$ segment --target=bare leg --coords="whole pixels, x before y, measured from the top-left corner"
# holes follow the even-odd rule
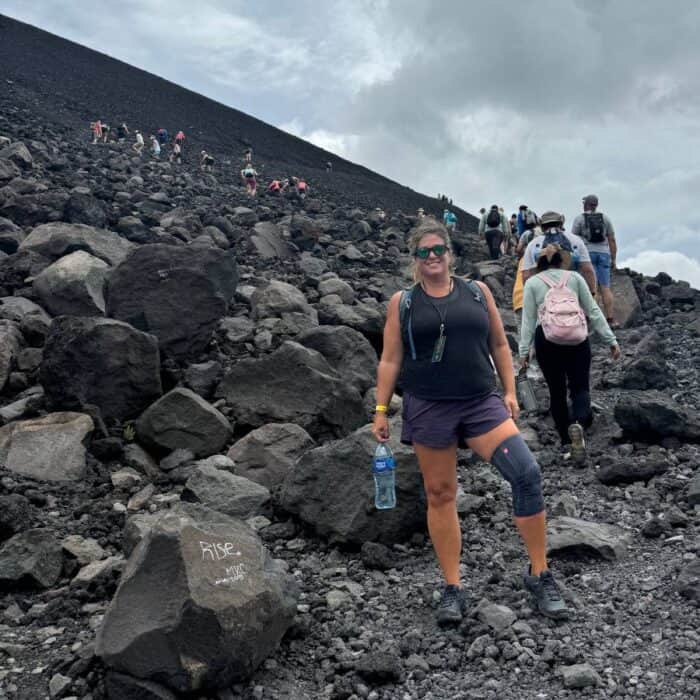
[[[427,516],[428,528],[434,549],[447,584],[459,586],[460,578],[461,532],[456,507],[457,478],[456,473],[456,445],[443,449],[435,449],[417,444],[413,444],[423,476],[428,502],[428,512]]]

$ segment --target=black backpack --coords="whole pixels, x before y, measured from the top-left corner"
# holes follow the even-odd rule
[[[584,215],[584,230],[586,239],[592,243],[601,243],[606,240],[605,231],[605,222],[603,214],[598,212],[586,212]]]
[[[501,218],[500,214],[498,210],[492,208],[489,212],[486,219],[486,223],[488,227],[493,228],[500,228],[501,222]]]

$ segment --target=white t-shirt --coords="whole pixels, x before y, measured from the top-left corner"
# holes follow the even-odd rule
[[[590,262],[590,256],[585,242],[580,237],[569,232],[562,232],[570,242],[572,246],[572,269],[577,269],[579,264],[585,262]],[[541,235],[534,238],[528,245],[524,253],[522,269],[527,270],[533,269],[537,267],[537,260],[539,256],[545,236]]]

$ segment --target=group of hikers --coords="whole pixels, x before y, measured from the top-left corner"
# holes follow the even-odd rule
[[[454,261],[448,227],[454,224],[446,209],[441,222],[419,209],[416,226],[409,240],[414,286],[394,294],[388,304],[382,353],[377,372],[376,405],[372,433],[381,442],[389,440],[390,430],[387,410],[398,383],[403,393],[401,442],[413,446],[422,474],[427,500],[428,530],[445,581],[436,616],[440,624],[459,623],[467,608],[467,598],[460,582],[461,531],[456,508],[457,484],[456,459],[458,448],[469,447],[485,461],[490,461],[511,486],[514,521],[530,560],[522,581],[542,614],[554,618],[567,618],[570,612],[546,560],[546,518],[540,467],[515,424],[520,412],[511,350],[491,291],[485,283],[465,280],[452,274]],[[599,198],[591,194],[583,198],[583,213],[574,220],[573,233],[564,231],[564,216],[551,210],[539,217],[524,204],[509,220],[497,205],[483,211],[479,228],[493,254],[516,230],[520,236],[506,250],[515,248],[520,256],[517,307],[521,320],[518,354],[521,371],[526,371],[533,351],[549,389],[551,414],[562,446],[562,458],[583,466],[586,461],[585,433],[593,421],[590,393],[591,350],[589,328],[598,334],[614,359],[620,358],[620,348],[611,325],[613,309],[609,275],[617,252],[614,230],[609,218],[597,210]],[[604,314],[594,298],[600,289]],[[497,393],[494,366],[504,395]]]
[[[151,154],[156,158],[160,158],[167,146],[170,145],[169,162],[181,163],[184,152],[185,135],[183,130],[179,130],[172,139],[166,128],[159,128],[156,133],[149,136]],[[289,176],[289,177],[273,179],[266,188],[266,192],[273,195],[292,195],[301,200],[305,199],[309,191],[309,185],[303,177]],[[93,144],[107,143],[111,140],[124,141],[129,137],[131,132],[125,123],[121,123],[114,134],[110,126],[98,119],[90,124]],[[240,171],[240,177],[248,195],[252,197],[257,196],[259,175],[253,164],[253,148],[246,147],[242,155],[243,167]],[[215,158],[208,152],[203,149],[200,153],[200,171],[205,172],[213,172]],[[131,147],[134,152],[141,154],[146,146],[143,134],[137,128],[134,132],[134,141]],[[327,172],[332,172],[332,163],[329,161],[324,164]]]

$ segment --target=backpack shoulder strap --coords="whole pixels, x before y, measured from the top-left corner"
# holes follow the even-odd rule
[[[416,352],[412,329],[411,308],[413,293],[417,285],[401,291],[399,302],[399,316],[401,335],[403,341],[407,340],[411,354],[411,359],[416,360]]]
[[[560,280],[557,286],[560,288],[564,288],[566,285],[570,276],[570,272],[568,270],[564,270]]]
[[[550,288],[555,288],[559,286],[559,283],[549,275],[543,272],[538,275],[543,282]]]
[[[476,301],[480,302],[484,310],[488,312],[488,308],[486,299],[481,289],[475,280],[466,280],[467,286],[468,286]]]

